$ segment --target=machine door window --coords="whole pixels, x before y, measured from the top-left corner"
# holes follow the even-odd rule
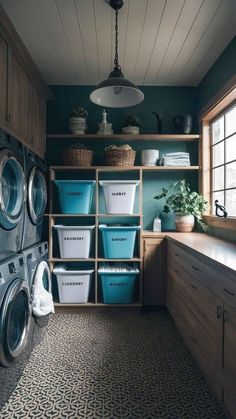
[[[28,187],[28,201],[30,218],[35,225],[40,221],[44,214],[46,206],[47,200],[47,190],[45,177],[43,173],[35,166],[30,173]]]
[[[10,230],[15,227],[18,223],[22,215],[24,206],[25,198],[25,178],[21,164],[17,160],[15,156],[10,150],[6,149],[0,152],[0,223],[4,229]]]
[[[0,313],[0,326],[1,328],[0,333],[2,336],[2,340],[0,348],[0,363],[7,367],[11,365],[11,363],[21,355],[27,342],[30,324],[30,316],[29,295],[24,284],[24,280],[18,279],[13,282],[8,289]]]

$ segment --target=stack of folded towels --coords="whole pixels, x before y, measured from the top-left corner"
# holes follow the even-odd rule
[[[190,166],[190,158],[189,153],[185,152],[175,152],[173,153],[169,153],[162,155],[161,159],[160,157],[159,165],[166,166]]]

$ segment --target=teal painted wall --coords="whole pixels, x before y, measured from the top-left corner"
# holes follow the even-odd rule
[[[236,37],[234,37],[227,47],[215,63],[208,72],[204,78],[199,85],[197,91],[198,93],[199,111],[227,82],[230,78],[236,74]]]
[[[108,117],[108,122],[112,122],[114,133],[120,133],[125,116],[130,113],[138,116],[142,124],[141,133],[156,133],[156,120],[152,112],[153,111],[160,113],[165,112],[163,119],[163,133],[176,133],[172,123],[172,118],[178,114],[192,114],[194,118],[194,132],[197,132],[197,121],[198,105],[196,99],[196,88],[188,87],[143,87],[145,98],[143,103],[133,108],[111,109],[107,109]],[[88,133],[96,133],[101,118],[102,108],[95,105],[89,101],[89,95],[93,87],[91,86],[52,86],[51,89],[55,99],[48,103],[47,122],[47,133],[69,133],[68,123],[71,110],[74,104],[79,104],[83,106],[87,109],[89,114],[87,119],[88,129]],[[198,177],[197,173],[182,172],[178,173],[159,173],[152,174],[147,174],[144,176],[143,199],[144,229],[152,229],[153,218],[161,212],[164,202],[156,201],[152,198],[160,192],[161,188],[172,183],[177,179],[186,178],[195,190],[198,186]],[[151,143],[137,141],[139,142],[128,142],[136,151],[136,164],[140,164],[140,153],[143,148],[154,148],[160,150],[160,155],[167,152],[174,151],[189,151],[191,156],[191,162],[193,166],[198,163],[198,152],[197,143]],[[74,143],[74,140],[54,140],[48,141],[47,154],[48,164],[62,164],[62,160],[63,150]],[[107,145],[112,143],[108,140],[89,140],[86,145],[94,150],[94,159],[93,164],[98,165],[104,164],[104,150]],[[173,216],[168,216],[163,222],[163,229],[175,229]]]

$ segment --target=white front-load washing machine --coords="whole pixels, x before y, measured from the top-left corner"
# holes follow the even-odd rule
[[[27,185],[27,202],[25,210],[24,223],[24,228],[22,244],[22,249],[28,248],[43,240],[42,233],[43,235],[43,219],[47,201],[47,194],[46,175],[47,169],[45,161],[25,146],[24,148],[24,168]]]
[[[51,275],[48,263],[48,242],[42,242],[23,251],[24,260],[25,264],[25,274],[28,280],[28,284],[30,292],[31,302],[33,304],[34,291],[36,286],[41,286],[50,293],[52,292]],[[35,327],[34,331],[35,335],[35,343],[39,342],[42,337],[44,332],[44,328],[48,323],[49,318],[49,314],[44,316],[39,317],[33,314],[32,315],[35,323]]]
[[[18,254],[0,263],[0,409],[10,396],[16,385],[28,361],[33,345],[33,341],[34,325],[31,313],[30,295],[28,282],[25,273],[24,259],[22,254]]]
[[[23,233],[24,215],[26,195],[26,186],[25,177],[23,169],[23,145],[14,138],[9,135],[2,130],[0,130],[0,261],[1,261],[20,251],[22,241]]]

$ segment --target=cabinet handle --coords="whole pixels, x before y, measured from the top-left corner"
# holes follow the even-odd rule
[[[225,288],[223,288],[224,292],[225,292],[230,295],[232,296],[236,295],[234,293],[230,291]]]
[[[194,266],[195,265],[192,265],[192,269],[196,271],[200,271],[200,269],[199,268]]]
[[[145,254],[147,250],[146,241],[147,240],[144,240],[144,250]]]
[[[193,284],[191,284],[192,288],[196,290],[198,290],[198,287]]]
[[[222,308],[219,304],[217,307],[217,318],[220,319],[221,319],[222,313]]]
[[[224,322],[228,321],[229,319],[228,313],[225,309],[223,313],[223,318]]]

